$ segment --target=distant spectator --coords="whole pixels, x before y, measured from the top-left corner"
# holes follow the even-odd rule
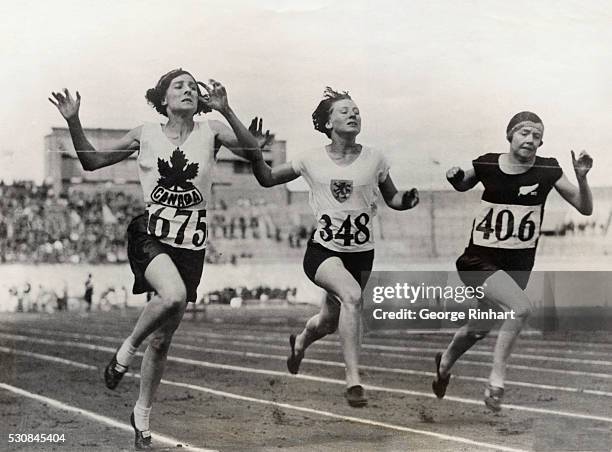
[[[94,288],[92,278],[92,274],[90,273],[85,283],[85,289],[84,298],[86,305],[86,311],[91,311],[92,300]]]
[[[65,280],[63,280],[62,283],[62,289],[57,293],[56,294],[57,306],[57,310],[59,311],[63,311],[67,310],[68,302],[68,288],[67,284]]]
[[[127,288],[123,285],[122,284],[120,291],[120,301],[122,304],[122,308],[126,310],[129,306],[128,305],[128,300],[129,296]]]

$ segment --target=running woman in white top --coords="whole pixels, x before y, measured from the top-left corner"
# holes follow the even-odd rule
[[[290,335],[291,353],[287,361],[288,370],[296,375],[307,347],[315,341],[339,329],[346,369],[347,388],[345,396],[349,404],[356,407],[365,406],[367,401],[358,372],[358,363],[361,335],[362,290],[371,272],[374,253],[373,217],[376,213],[376,203],[379,189],[387,205],[396,210],[410,209],[418,203],[417,189],[399,192],[392,181],[387,160],[379,151],[357,143],[356,138],[361,129],[361,116],[357,106],[346,92],[340,93],[328,88],[312,116],[315,129],[331,138],[331,143],[317,152],[270,169],[259,153],[253,164],[253,171],[260,184],[266,187],[282,184],[303,176],[310,187],[310,204],[318,222],[317,227],[308,245],[304,260],[304,272],[315,284],[326,290],[328,295],[318,314],[308,320],[304,329],[298,336]],[[257,133],[261,136],[261,122]]]
[[[520,112],[511,119],[506,130],[506,137],[510,144],[509,152],[484,154],[473,161],[473,167],[465,171],[455,166],[446,173],[449,181],[457,191],[467,191],[481,181],[484,187],[480,208],[474,219],[469,245],[457,261],[457,268],[464,283],[470,286],[483,286],[485,297],[480,303],[485,308],[497,306],[514,312],[515,318],[508,318],[502,325],[495,345],[493,365],[485,393],[485,405],[495,412],[501,409],[507,362],[517,337],[532,308],[525,291],[533,265],[547,196],[554,186],[562,197],[584,215],[592,214],[592,197],[586,176],[592,165],[592,158],[584,151],[576,160],[572,150],[573,164],[578,183],[576,188],[564,175],[556,159],[536,156],[536,152],[542,144],[544,127],[540,118],[532,112]],[[496,321],[470,321],[460,328],[445,351],[436,355],[436,377],[431,385],[438,399],[444,397],[453,364],[480,339],[484,338]]]
[[[107,151],[98,151],[86,138],[79,119],[80,94],[73,98],[66,88],[63,93],[54,92],[49,100],[56,106],[68,124],[75,150],[84,169],[90,171],[117,163],[138,150],[138,170],[147,211],[133,220],[128,227],[128,254],[131,268],[135,276],[133,293],[156,292],[157,296],[147,303],[131,333],[118,350],[105,370],[105,383],[110,390],[116,387],[131,363],[138,348],[147,337],[152,336],[141,364],[140,394],[131,416],[131,422],[135,432],[136,449],[150,449],[149,416],[154,396],[161,379],[172,337],[183,316],[187,302],[194,302],[204,263],[206,240],[206,210],[210,201],[212,172],[218,150],[223,145],[239,156],[246,157],[260,145],[230,108],[225,88],[216,81],[210,80],[208,85],[198,81],[187,71],[178,68],[162,76],[154,88],[147,90],[146,99],[161,114],[167,117],[167,123],[145,124],[134,129],[111,145]],[[232,128],[216,120],[194,122],[194,115],[213,109],[222,114]],[[203,95],[198,85],[203,86],[208,94]]]

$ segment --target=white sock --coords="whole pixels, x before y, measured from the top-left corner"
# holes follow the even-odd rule
[[[489,378],[489,385],[496,388],[504,388],[504,378],[499,376],[500,375],[491,375]]]
[[[124,368],[126,368],[130,365],[132,360],[136,354],[137,348],[132,346],[129,336],[123,343],[119,349],[117,353],[117,363]],[[124,370],[123,368],[119,370]]]
[[[134,418],[135,424],[137,429],[141,431],[150,431],[149,422],[149,418],[151,410],[151,407],[147,408],[140,405],[138,401],[137,401],[134,407]]]

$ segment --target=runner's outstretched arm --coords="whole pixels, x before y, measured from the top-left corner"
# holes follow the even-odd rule
[[[99,151],[90,143],[85,134],[79,118],[79,112],[81,97],[77,90],[75,100],[67,89],[63,89],[64,94],[57,92],[52,92],[53,99],[49,97],[49,100],[58,110],[67,122],[75,150],[84,170],[91,171],[114,164],[125,159],[135,151],[139,149],[140,142],[141,126],[133,129],[120,139],[116,141],[109,146],[108,151]]]
[[[398,191],[390,175],[387,175],[386,179],[378,185],[386,204],[391,208],[395,210],[407,210],[416,206],[419,201],[418,189],[414,188],[404,191]]]
[[[593,205],[592,194],[586,177],[593,164],[593,160],[588,153],[582,151],[577,160],[574,151],[571,151],[573,165],[577,179],[578,187],[574,186],[563,174],[555,184],[555,188],[560,195],[569,203],[577,209],[582,215],[591,215],[593,211]]]
[[[301,175],[295,171],[292,162],[286,162],[272,168],[267,163],[263,157],[262,149],[271,139],[269,131],[263,134],[263,119],[255,117],[250,124],[249,130],[253,135],[261,144],[251,153],[250,158],[254,175],[261,186],[266,187],[270,187],[292,181]]]
[[[264,187],[270,187],[289,182],[299,177],[299,174],[296,173],[291,162],[287,162],[272,168],[265,161],[260,151],[258,156],[252,162],[253,172],[260,185]]]
[[[229,149],[232,153],[248,160],[252,160],[254,152],[262,146],[265,146],[271,138],[268,131],[265,136],[259,137],[255,137],[252,132],[251,128],[247,129],[237,116],[229,104],[226,88],[220,83],[210,78],[209,84],[197,81],[198,85],[202,86],[208,93],[207,97],[200,97],[200,100],[207,104],[211,109],[219,112],[226,120],[230,127],[219,121],[213,120],[209,121],[209,125],[215,134],[216,138],[216,150],[222,145]]]
[[[459,167],[452,167],[446,172],[446,177],[449,182],[455,190],[462,192],[466,191],[474,187],[478,182],[475,171],[472,167],[466,171],[463,170]]]

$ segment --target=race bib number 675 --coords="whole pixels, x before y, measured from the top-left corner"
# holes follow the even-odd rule
[[[147,229],[149,234],[157,238],[162,242],[175,247],[197,250],[205,248],[207,236],[206,209],[198,210],[178,209],[171,207],[164,207],[156,205],[148,208],[148,220]]]
[[[474,244],[487,247],[513,249],[519,249],[534,248],[540,232],[541,212],[541,205],[530,206],[497,204],[481,201],[480,210],[474,221],[472,235]]]

